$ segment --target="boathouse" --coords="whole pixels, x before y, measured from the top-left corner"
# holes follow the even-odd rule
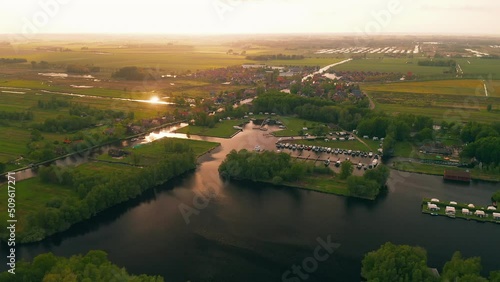
[[[428,209],[431,211],[438,211],[440,208],[435,204],[428,203]]]
[[[454,181],[469,182],[471,181],[471,177],[470,172],[466,171],[454,170],[445,170],[444,172],[443,179],[448,180]]]
[[[484,211],[480,210],[476,210],[474,214],[477,216],[482,218],[486,216]]]
[[[456,209],[455,211],[455,207],[447,206],[446,205],[445,213],[448,215],[455,215]]]

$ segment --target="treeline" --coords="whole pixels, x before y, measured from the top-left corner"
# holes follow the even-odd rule
[[[261,95],[253,101],[254,112],[273,112],[285,115],[295,114],[302,118],[318,122],[338,124],[342,128],[349,130],[355,129],[361,121],[370,111],[368,107],[368,102],[366,99],[357,103],[346,102],[339,104],[331,100],[314,97],[312,98],[278,92],[271,91]]]
[[[316,167],[312,163],[300,162],[292,159],[291,156],[285,153],[278,153],[270,151],[265,151],[261,153],[251,152],[244,150],[237,151],[233,150],[226,156],[226,158],[219,167],[219,173],[222,177],[230,179],[261,181],[271,181],[275,184],[280,184],[284,181],[297,181],[304,177],[307,173],[318,172],[318,170],[328,170],[332,173],[328,168]]]
[[[276,54],[272,55],[250,55],[246,56],[246,59],[249,60],[261,61],[272,60],[300,60],[306,58],[302,55],[294,55],[296,54],[290,55],[279,54]]]
[[[455,67],[456,65],[456,61],[454,60],[419,60],[418,63],[419,66],[427,66],[446,67]]]
[[[131,66],[129,67],[124,67],[113,73],[112,76],[113,78],[129,80],[136,80],[153,79],[154,77],[153,73],[148,69],[136,67],[137,66]]]
[[[23,58],[0,58],[0,64],[9,64],[26,63],[27,61],[27,60]]]
[[[73,65],[68,65],[66,69],[67,73],[78,74],[87,74],[91,73],[100,72],[100,67],[94,66],[90,66],[71,64]]]
[[[112,282],[119,281],[142,282],[163,282],[164,280],[162,276],[133,275],[129,274],[125,269],[114,264],[109,261],[107,253],[99,250],[93,250],[84,255],[74,255],[69,258],[55,256],[53,253],[49,253],[41,254],[35,257],[32,262],[21,261],[16,264],[15,274],[3,271],[0,275],[0,282],[46,281],[105,281]]]
[[[45,109],[54,109],[52,110],[58,109],[61,107],[68,107],[72,104],[69,101],[57,99],[57,98],[53,96],[50,100],[46,101],[40,100],[38,100],[37,104],[38,108]]]
[[[296,108],[303,105],[308,104],[319,107],[335,105],[335,102],[319,98],[311,98],[299,96],[300,95],[282,93],[278,91],[270,91],[258,96],[258,98],[253,101],[254,112],[273,112],[285,115],[294,114]]]
[[[22,121],[28,121],[33,120],[34,114],[33,116],[33,112],[29,111],[21,112],[14,112],[0,111],[0,120]]]
[[[455,252],[449,261],[445,263],[440,275],[435,275],[427,264],[427,252],[424,248],[405,245],[397,245],[387,242],[377,250],[367,253],[362,261],[362,268],[361,275],[368,281],[416,281],[421,282],[456,281],[495,282],[500,281],[500,271],[493,271],[489,273],[489,280],[481,275],[482,267],[480,257],[464,258],[460,252]]]
[[[37,63],[36,61],[32,61],[30,62],[33,69],[46,69],[50,67],[50,64],[46,61],[41,61]]]
[[[32,127],[43,132],[71,132],[76,131],[90,127],[94,124],[94,119],[91,117],[72,116],[68,117],[60,116],[56,118],[49,118],[44,121],[44,123],[32,125],[34,126]]]
[[[34,128],[43,132],[71,132],[76,131],[90,127],[101,121],[108,119],[123,119],[127,118],[134,119],[134,113],[132,112],[126,113],[122,111],[116,111],[108,109],[103,110],[80,104],[70,104],[69,102],[53,99],[47,102],[41,101],[38,102],[38,106],[42,108],[56,109],[63,106],[70,106],[69,113],[70,117],[60,116],[56,118],[48,118],[42,123],[33,125]]]
[[[374,136],[379,137],[385,137],[389,133],[393,133],[396,141],[404,141],[410,138],[410,132],[420,132],[425,129],[421,137],[427,137],[427,131],[430,130],[432,134],[433,123],[433,119],[429,117],[410,114],[399,114],[396,116],[389,116],[381,112],[377,112],[366,116],[359,124],[357,128],[359,135],[363,136],[366,135],[372,137]]]
[[[93,171],[90,173],[78,167],[72,168],[61,168],[54,166],[40,167],[38,173],[42,182],[62,185],[76,192],[79,199],[62,199],[49,202],[46,207],[28,216],[23,232],[18,232],[18,240],[23,243],[39,241],[48,236],[67,229],[73,224],[89,218],[110,207],[136,197],[148,189],[152,188],[196,167],[196,157],[189,146],[177,145],[176,142],[183,142],[178,140],[166,139],[165,152],[157,152],[162,157],[156,164],[132,171],[118,172]],[[2,240],[6,239],[7,233],[2,231]]]
[[[460,137],[463,142],[467,143],[464,147],[461,156],[467,158],[474,158],[479,162],[492,167],[496,167],[500,166],[500,121],[489,125],[476,123],[477,122],[468,122],[462,129],[460,133]]]
[[[116,118],[122,119],[129,118],[134,119],[134,112],[125,113],[124,111],[119,111],[108,109],[103,110],[97,108],[93,108],[87,105],[79,104],[72,104],[69,110],[69,114],[72,116],[77,116],[84,117],[89,116],[93,118],[96,122],[105,119],[118,119]]]
[[[390,173],[389,169],[383,165],[378,165],[375,169],[367,170],[363,176],[354,176],[352,175],[347,178],[348,189],[351,196],[352,196],[370,199],[375,199],[379,194],[385,187],[388,178]]]

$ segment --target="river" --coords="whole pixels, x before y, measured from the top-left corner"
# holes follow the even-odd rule
[[[499,188],[498,184],[476,183],[465,185],[446,183],[439,177],[392,171],[389,181],[389,192],[373,202],[302,190],[249,183],[225,182],[218,178],[217,167],[231,149],[252,148],[257,145],[267,149],[274,149],[275,138],[262,131],[250,129],[253,125],[247,124],[244,131],[229,139],[191,136],[193,138],[221,142],[221,146],[201,158],[199,167],[194,171],[149,191],[139,198],[112,208],[94,218],[76,225],[67,231],[51,237],[41,242],[17,247],[17,255],[21,258],[30,259],[39,254],[49,252],[64,256],[85,253],[93,249],[107,250],[111,261],[133,273],[144,273],[164,276],[169,281],[282,281],[282,274],[313,254],[320,238],[340,244],[326,261],[320,262],[307,281],[359,281],[360,263],[365,253],[375,249],[388,240],[398,244],[420,245],[428,250],[429,265],[440,269],[457,249],[467,256],[481,256],[485,272],[500,268],[498,257],[500,250],[500,225],[425,215],[420,212],[420,203],[423,197],[435,197],[440,199],[486,205],[492,193]],[[165,130],[147,138],[155,138],[172,134]],[[5,256],[1,256],[2,270],[5,270]],[[6,253],[6,245],[1,244],[2,255]],[[211,196],[205,202],[200,195]]]

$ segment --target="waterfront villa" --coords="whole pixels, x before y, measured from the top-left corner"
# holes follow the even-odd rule
[[[433,198],[432,197],[431,202],[439,202],[439,199]]]
[[[476,207],[472,204],[469,204],[468,207],[470,208],[474,208]]]
[[[463,208],[462,210],[462,214],[465,215],[471,215],[472,213],[469,209]]]
[[[496,207],[492,206],[488,206],[487,209],[489,211],[496,211]]]
[[[500,220],[500,213],[493,213],[493,218],[496,220]]]
[[[457,205],[457,202],[453,201],[450,201],[450,205]]]

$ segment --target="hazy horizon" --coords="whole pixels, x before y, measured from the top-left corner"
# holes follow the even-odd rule
[[[82,1],[70,0],[30,0],[19,2],[0,3],[0,34],[88,34],[157,35],[238,35],[253,34],[326,35],[333,34],[360,35],[482,35],[491,36],[500,35],[500,25],[493,24],[500,9],[500,2],[492,0],[482,0],[473,2],[461,0],[419,1],[402,0],[338,1],[317,0],[313,1],[297,0],[189,0],[180,2],[151,0],[137,1],[123,1],[113,0],[102,2],[95,0]]]

